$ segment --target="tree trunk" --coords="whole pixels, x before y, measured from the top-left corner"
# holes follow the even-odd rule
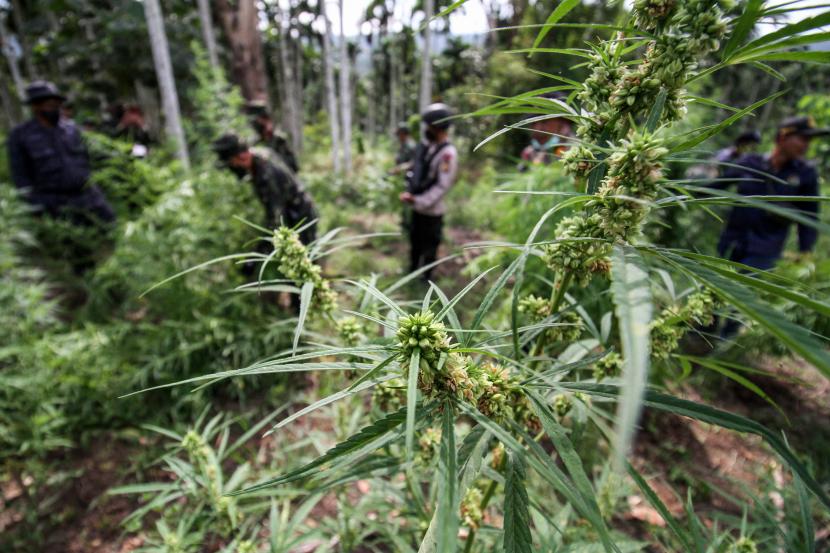
[[[297,155],[301,155],[303,148],[304,107],[303,84],[303,51],[302,36],[297,39],[291,41],[293,57],[293,68],[294,74],[292,94],[293,95],[294,117],[293,123],[295,131],[293,139],[293,144],[294,150]]]
[[[292,70],[290,26],[290,21],[284,26],[281,24],[280,32],[278,38],[278,46],[280,58],[280,64],[282,79],[282,101],[281,111],[284,129],[288,132],[293,147],[295,143],[295,137],[299,131],[296,128],[296,122],[295,87],[294,83],[295,77]],[[281,12],[282,17],[285,19],[284,12]]]
[[[189,158],[183,130],[181,123],[179,103],[172,68],[159,0],[144,0],[144,7],[150,39],[153,58],[159,87],[161,93],[167,138],[174,140],[177,150],[177,155],[186,170],[189,170]]]
[[[16,59],[10,50],[5,45],[10,44],[10,37],[6,28],[4,18],[0,14],[0,42],[3,46],[3,50],[8,62],[9,70],[12,77],[12,80],[15,86],[18,98],[21,100],[25,97],[25,88]]]
[[[20,107],[19,100],[14,98],[6,84],[10,82],[6,77],[5,71],[0,66],[0,104],[2,104],[3,111],[7,124],[8,129],[10,129],[20,122],[21,118]]]
[[[198,9],[201,25],[203,37],[207,51],[210,64],[214,68],[219,68],[218,50],[214,32],[209,0],[198,0]]]
[[[11,0],[12,10],[12,14],[17,32],[18,37],[21,45],[23,55],[22,55],[28,79],[33,80],[37,78],[37,73],[32,58],[31,49],[27,38],[25,34],[23,14],[20,1],[18,0]]]
[[[425,20],[424,37],[424,42],[421,63],[421,76],[419,100],[419,110],[423,111],[428,105],[432,103],[432,75],[431,52],[431,45],[432,35],[430,23],[434,12],[433,0],[424,0],[424,14]]]
[[[344,0],[339,0],[340,30],[340,60],[341,64],[340,71],[340,90],[342,129],[343,167],[345,174],[351,174],[352,166],[351,140],[352,136],[351,121],[352,117],[351,104],[351,92],[350,59],[348,53],[348,42],[344,30]]]
[[[337,107],[336,88],[334,74],[334,61],[332,53],[333,44],[331,23],[326,14],[326,4],[325,0],[320,0],[320,11],[325,23],[325,34],[322,41],[323,47],[323,59],[325,75],[325,88],[326,102],[329,119],[332,148],[332,158],[334,171],[338,174],[342,172],[341,157],[339,115]]]
[[[232,72],[235,81],[240,87],[245,100],[268,100],[268,91],[261,39],[258,27],[258,12],[255,0],[237,0],[235,7],[231,6],[227,0],[215,0],[218,16],[230,46],[232,54]]]

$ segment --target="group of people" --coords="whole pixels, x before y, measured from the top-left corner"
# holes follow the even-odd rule
[[[23,196],[39,213],[66,219],[78,225],[109,225],[115,221],[115,213],[101,189],[89,183],[91,168],[89,155],[79,128],[62,111],[66,99],[52,83],[37,80],[26,88],[26,96],[33,118],[13,129],[7,141],[12,180]],[[743,132],[732,147],[720,151],[710,162],[720,168],[714,178],[704,181],[709,188],[722,189],[736,185],[738,195],[793,197],[792,202],[778,202],[779,207],[797,210],[803,217],[797,222],[800,251],[809,252],[816,243],[817,231],[805,218],[818,218],[818,176],[815,167],[805,159],[812,138],[830,134],[830,129],[818,129],[810,117],[789,117],[779,124],[770,154],[755,153],[762,136],[756,131]],[[399,148],[391,174],[405,174],[405,187],[398,197],[410,213],[406,224],[410,245],[410,271],[420,271],[422,278],[429,279],[441,244],[446,209],[445,196],[458,178],[459,155],[449,136],[454,113],[447,105],[436,102],[420,113],[421,138],[414,141],[409,125],[402,123],[397,130]],[[213,144],[215,155],[241,179],[247,177],[264,211],[264,225],[271,229],[281,224],[302,229],[301,240],[307,244],[315,240],[317,212],[311,197],[298,176],[299,164],[285,137],[278,131],[264,102],[250,102],[245,108],[259,141],[251,147],[233,133],[220,136]],[[792,221],[780,211],[749,204],[733,206],[717,247],[723,257],[759,270],[770,269],[782,255]],[[539,117],[530,119],[531,142],[521,153],[520,170],[556,161],[569,146],[573,126],[567,117]],[[555,102],[564,101],[558,94],[547,94],[539,99]],[[129,132],[133,124],[124,124],[123,132]],[[127,123],[144,121],[127,117]]]

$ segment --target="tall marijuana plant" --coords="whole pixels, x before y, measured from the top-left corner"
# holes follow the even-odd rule
[[[422,302],[399,302],[394,297],[408,278],[382,289],[375,280],[337,284],[356,293],[358,309],[337,325],[348,345],[295,350],[244,369],[201,377],[197,380],[314,369],[346,369],[361,374],[348,387],[305,408],[277,424],[275,430],[316,409],[371,389],[378,419],[310,463],[232,494],[260,493],[289,482],[306,481],[311,490],[368,477],[402,474],[415,511],[423,522],[418,551],[456,551],[491,550],[494,545],[513,553],[552,549],[565,538],[559,515],[591,529],[592,541],[605,551],[622,551],[621,538],[608,524],[621,474],[626,474],[665,520],[677,551],[706,551],[715,541],[691,512],[685,524],[674,518],[645,480],[625,461],[641,408],[676,414],[763,438],[792,471],[795,482],[811,492],[823,508],[830,508],[830,497],[777,433],[747,418],[648,387],[650,365],[690,361],[676,352],[680,338],[692,328],[709,325],[715,312],[740,313],[830,376],[830,358],[821,339],[789,322],[757,298],[771,292],[822,315],[830,314],[830,306],[796,283],[747,273],[734,263],[685,251],[656,248],[643,241],[642,230],[650,211],[669,206],[749,202],[807,224],[825,227],[771,201],[762,202],[666,178],[663,167],[776,96],[737,110],[726,121],[676,136],[667,131],[683,118],[689,101],[720,108],[717,103],[689,94],[686,85],[724,67],[744,62],[775,75],[767,61],[829,62],[828,54],[793,50],[825,35],[804,33],[830,23],[827,13],[752,39],[751,30],[760,19],[785,13],[788,9],[750,0],[737,15],[730,2],[718,0],[636,0],[627,22],[614,28],[615,36],[580,49],[555,50],[539,47],[543,39],[579,2],[564,0],[555,8],[528,54],[563,53],[582,58],[591,75],[582,83],[551,75],[554,85],[497,102],[476,114],[531,113],[535,115],[494,135],[546,118],[567,116],[577,123],[577,141],[561,161],[581,192],[566,194],[535,224],[514,260],[491,284],[470,321],[461,321],[455,307],[493,270],[482,273],[451,299],[432,283]],[[287,249],[278,247],[270,257],[303,293],[299,332],[309,306],[321,301],[331,312],[330,287],[313,267],[291,272]],[[597,325],[579,301],[581,286],[609,277],[614,310]],[[597,438],[595,448],[612,452],[616,461],[606,478],[595,479],[573,437],[589,431]],[[549,296],[523,295],[528,257],[539,256],[553,276]],[[547,240],[539,238],[544,221],[567,208],[573,211]],[[292,258],[308,260],[286,229],[278,229],[275,244],[290,244]],[[503,525],[483,531],[483,514],[496,504],[503,513]],[[674,281],[686,283],[686,290],[661,301],[658,274],[674,288]],[[801,495],[804,543],[813,540],[807,493]],[[552,101],[538,96],[552,90],[568,91],[567,101]],[[510,321],[500,320],[498,306],[509,303]],[[755,546],[742,536],[739,547]],[[616,402],[617,415],[608,412]]]

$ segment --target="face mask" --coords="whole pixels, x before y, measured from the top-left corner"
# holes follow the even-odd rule
[[[430,128],[426,128],[424,131],[424,136],[428,141],[432,142],[436,140],[437,136],[434,130]]]
[[[54,126],[58,124],[60,117],[60,109],[54,110],[41,110],[40,114],[50,125]]]
[[[531,144],[534,150],[541,151],[547,151],[552,149],[561,142],[560,136],[551,136],[544,144],[540,144],[535,138],[531,140]]]

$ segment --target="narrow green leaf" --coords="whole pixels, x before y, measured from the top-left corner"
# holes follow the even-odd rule
[[[450,401],[445,401],[443,408],[442,431],[438,468],[439,493],[437,511],[440,524],[437,530],[437,553],[454,553],[456,549],[459,524],[458,506],[460,501],[457,488],[457,463],[455,441],[455,423],[454,407]]]
[[[507,283],[509,279],[518,268],[521,262],[522,257],[517,257],[500,276],[491,288],[489,288],[484,298],[476,311],[471,324],[469,330],[478,330],[484,318],[492,306],[497,296]],[[471,333],[465,336],[464,345],[469,346],[473,338],[473,334]]]
[[[734,22],[733,28],[729,39],[724,47],[722,60],[727,60],[747,38],[755,26],[756,22],[762,15],[764,0],[748,0],[745,5],[743,13]]]
[[[649,132],[653,133],[658,128],[667,97],[667,90],[665,87],[661,87],[660,91],[651,110],[650,111],[644,128]]]
[[[562,0],[546,20],[533,43],[533,47],[537,48],[552,29],[554,25],[560,21],[564,17],[574,8],[580,3],[580,0]]]
[[[630,463],[626,463],[629,474],[649,502],[658,512],[668,527],[682,545],[681,550],[690,552],[694,550],[691,544],[691,539],[671,513],[663,502],[645,480]]]
[[[420,360],[420,349],[415,348],[410,359],[409,372],[407,382],[406,430],[406,436],[405,440],[406,446],[406,457],[408,462],[412,460],[414,448],[415,417],[418,394],[418,379]]]
[[[398,411],[372,423],[344,441],[338,444],[321,456],[305,465],[286,474],[229,494],[233,496],[246,494],[309,476],[314,470],[324,465],[363,448],[377,439],[385,436],[405,423],[408,409],[403,408]]]
[[[625,246],[615,245],[611,257],[612,265],[611,274],[612,278],[611,291],[619,326],[623,359],[623,368],[624,396],[618,406],[615,444],[617,468],[621,471],[625,457],[628,453],[642,406],[642,396],[646,388],[650,359],[650,325],[652,317],[652,305],[649,276],[642,259],[635,249]]]
[[[529,502],[528,496],[525,486],[526,472],[523,459],[521,455],[511,451],[508,455],[508,460],[506,474],[504,509],[504,553],[533,553],[533,548],[530,527],[530,517],[528,508]]]
[[[799,460],[777,433],[757,422],[742,416],[699,403],[678,398],[652,390],[647,390],[644,397],[644,404],[648,407],[699,420],[711,424],[740,432],[755,434],[763,438],[802,480],[811,491],[823,504],[825,508],[830,509],[830,497]],[[621,392],[619,385],[590,383],[562,382],[559,387],[617,400]]]
[[[306,281],[302,287],[300,297],[300,309],[298,319],[293,338],[292,353],[296,353],[299,341],[309,309],[315,284],[311,281]]]

